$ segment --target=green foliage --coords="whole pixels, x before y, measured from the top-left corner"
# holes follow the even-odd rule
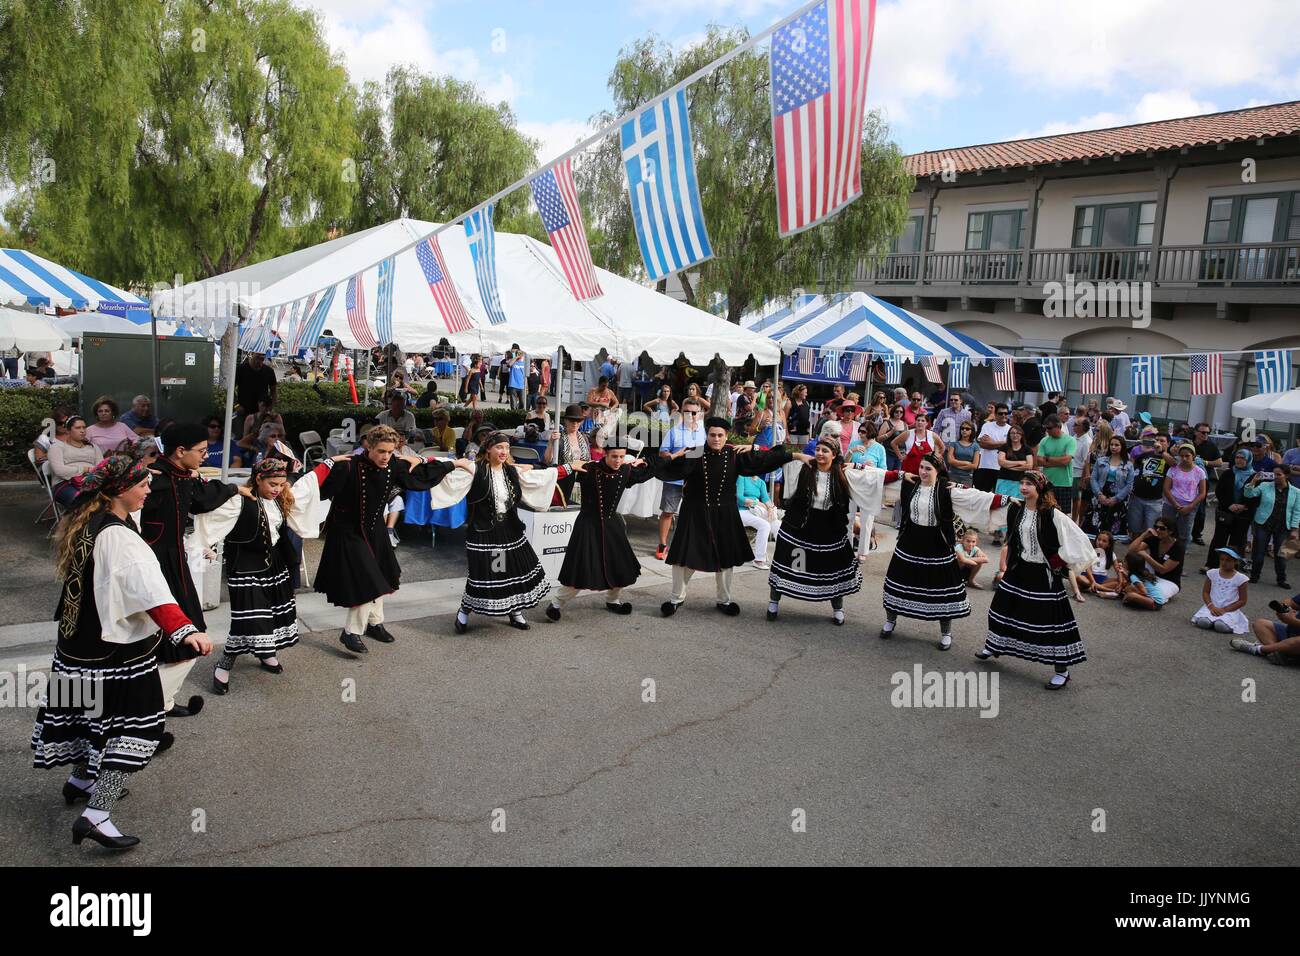
[[[359,187],[353,201],[350,223],[352,230],[361,230],[402,217],[442,222],[465,211],[530,172],[536,161],[536,143],[518,132],[513,112],[504,104],[487,104],[475,86],[449,77],[431,78],[404,66],[390,70],[384,85],[366,83],[357,109],[360,146],[358,170]],[[526,221],[527,190],[520,189],[503,199],[497,210],[498,229]]]
[[[858,258],[883,249],[905,226],[908,196],[914,183],[878,112],[866,115],[862,147],[862,196],[823,225],[785,240],[778,236],[771,137],[768,57],[747,52],[686,89],[704,217],[716,257],[689,272],[697,279],[694,288],[687,282],[687,298],[702,306],[725,301],[725,317],[734,323],[747,311],[770,299],[789,297],[796,288],[842,288],[848,283]],[[608,80],[614,109],[592,119],[600,126],[654,97],[746,39],[745,31],[711,28],[704,41],[678,52],[656,37],[643,38],[622,52]],[[595,238],[592,252],[598,264],[620,274],[632,275],[643,271],[623,181],[619,144],[609,137],[581,168],[581,184]]]
[[[51,258],[125,286],[142,288],[180,272],[188,281],[221,273],[321,240],[345,215],[357,186],[345,162],[356,154],[353,92],[342,65],[330,52],[316,14],[277,0],[0,0],[0,174],[19,188],[5,215],[30,247]]]
[[[42,421],[51,417],[54,408],[61,405],[76,409],[77,403],[76,388],[60,387],[55,388],[11,389],[0,390],[0,471],[15,471],[28,468],[27,452],[42,430]]]

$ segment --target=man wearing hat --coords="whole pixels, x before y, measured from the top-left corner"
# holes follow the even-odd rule
[[[672,616],[685,600],[687,583],[696,571],[712,571],[715,576],[717,608],[732,617],[741,610],[731,597],[732,569],[752,561],[754,556],[739,514],[736,498],[737,477],[765,475],[794,459],[807,462],[811,456],[782,447],[768,451],[739,450],[726,444],[729,430],[726,419],[714,416],[705,420],[706,444],[702,454],[691,456],[684,450],[672,453],[662,467],[661,476],[664,480],[680,479],[684,481],[679,523],[666,559],[674,569],[671,597],[660,606],[663,617]]]
[[[625,490],[656,476],[657,466],[649,466],[642,458],[627,462],[628,442],[625,429],[617,427],[606,434],[603,460],[586,464],[578,459],[559,468],[559,479],[576,479],[582,490],[580,512],[575,522],[559,575],[560,588],[553,596],[545,614],[551,622],[559,621],[564,607],[580,591],[604,591],[607,611],[622,615],[631,614],[631,604],[620,600],[621,591],[637,581],[641,568],[627,537],[625,522],[616,509]]]
[[[165,580],[184,615],[201,631],[206,632],[201,597],[194,583],[185,554],[184,535],[189,516],[209,513],[237,494],[251,495],[250,488],[201,479],[196,472],[207,451],[207,429],[199,424],[174,424],[164,430],[160,440],[164,454],[152,463],[150,492],[139,514],[141,533],[157,558]],[[198,713],[204,702],[202,696],[194,695],[183,705],[177,704],[175,698],[200,653],[191,646],[165,641],[159,647],[160,674],[166,712],[169,717],[184,717]]]
[[[736,400],[736,410],[733,420],[732,426],[737,433],[745,434],[753,419],[756,399],[756,385],[751,379],[744,383],[741,395]]]
[[[1113,417],[1111,421],[1111,427],[1116,434],[1123,435],[1131,422],[1126,410],[1126,404],[1114,397],[1109,397],[1106,403],[1107,409],[1113,413]]]

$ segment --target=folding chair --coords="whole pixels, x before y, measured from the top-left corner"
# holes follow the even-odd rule
[[[511,446],[510,453],[512,458],[517,462],[540,462],[540,456],[535,449],[524,446]]]
[[[299,434],[299,440],[303,450],[303,463],[306,469],[310,469],[326,457],[324,445],[318,431],[310,430]]]
[[[34,449],[29,449],[27,453],[28,460],[36,474],[38,483],[46,493],[48,502],[37,518],[34,523],[39,524],[48,518],[56,524],[62,515],[62,510],[55,498],[53,493],[48,461],[37,463]]]

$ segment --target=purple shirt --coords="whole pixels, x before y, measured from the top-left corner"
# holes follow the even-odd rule
[[[1179,467],[1175,467],[1169,470],[1168,475],[1171,480],[1171,495],[1180,505],[1187,505],[1194,501],[1198,495],[1200,482],[1208,479],[1204,469],[1194,465],[1190,470],[1184,471]]]

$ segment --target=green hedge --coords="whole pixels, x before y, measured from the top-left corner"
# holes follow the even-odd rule
[[[317,430],[324,438],[346,418],[354,418],[359,429],[384,409],[376,406],[352,405],[347,384],[325,383],[281,382],[278,389],[278,410],[283,418],[290,443],[297,448],[299,433]],[[0,471],[15,472],[28,468],[27,451],[41,430],[41,421],[50,417],[55,406],[62,405],[78,409],[78,393],[75,387],[0,390]],[[484,409],[486,420],[499,427],[511,429],[523,423],[523,411],[501,408]],[[211,412],[219,417],[224,417],[226,395],[223,389],[214,387]],[[433,411],[411,407],[419,427],[430,427],[433,422]],[[465,426],[470,414],[468,408],[451,411],[451,426]],[[438,398],[446,403],[452,396],[441,393]]]

